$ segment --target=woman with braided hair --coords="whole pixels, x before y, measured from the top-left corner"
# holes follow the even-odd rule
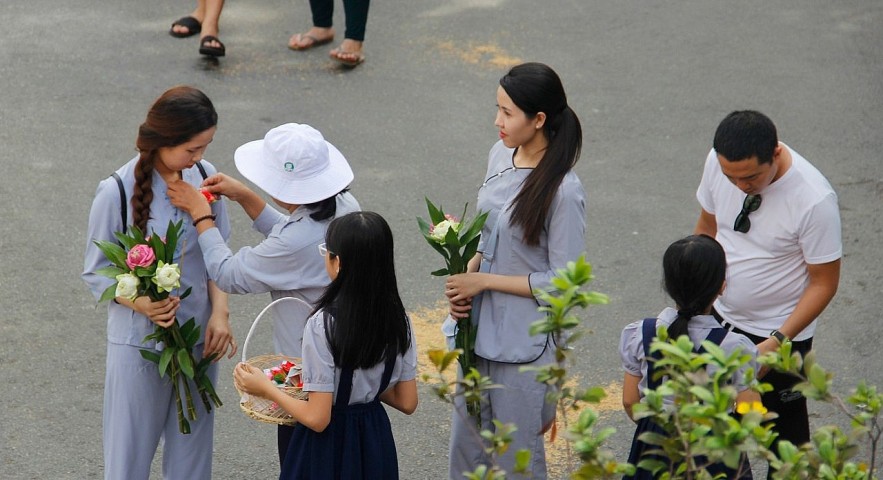
[[[193,317],[201,330],[201,337],[193,351],[197,360],[212,354],[232,356],[237,349],[229,326],[227,296],[208,279],[196,232],[187,214],[174,207],[166,194],[166,184],[180,179],[199,187],[205,175],[215,173],[215,168],[201,158],[216,131],[217,115],[211,102],[204,93],[192,87],[178,86],[168,90],[155,101],[139,129],[136,144],[139,154],[116,171],[115,175],[100,182],[90,211],[83,277],[97,300],[113,280],[95,273],[109,263],[92,240],[116,241],[113,232],[124,232],[133,224],[147,234],[165,235],[169,221],[184,221],[174,258],[181,268],[181,286],[193,288],[188,298],[180,299],[175,292],[165,300],[153,302],[145,295],[130,301],[120,296],[108,305],[107,352],[103,420],[103,434],[105,478],[148,479],[152,460],[159,442],[163,438],[163,476],[167,479],[211,479],[214,416],[197,401],[197,420],[191,422],[191,434],[179,433],[172,383],[168,376],[160,377],[155,364],[141,357],[140,349],[158,349],[154,341],[142,342],[157,326],[168,327],[178,318],[185,320]],[[216,202],[210,207],[224,239],[229,238],[230,226],[224,202]],[[217,366],[213,363],[208,373],[213,382],[217,379]]]
[[[713,302],[725,289],[726,259],[724,250],[717,241],[707,235],[692,235],[672,243],[663,255],[664,289],[676,304],[676,308],[666,307],[657,317],[631,323],[621,332],[620,353],[625,372],[622,397],[625,413],[635,422],[631,408],[643,397],[645,389],[657,389],[661,380],[653,375],[655,357],[650,352],[650,345],[656,335],[658,327],[665,326],[670,338],[675,339],[683,335],[688,335],[698,352],[703,341],[707,340],[720,346],[727,355],[738,349],[751,354],[751,361],[735,372],[731,380],[738,391],[737,402],[760,402],[760,394],[748,388],[745,376],[747,368],[757,369],[756,361],[757,349],[751,340],[744,336],[722,328],[710,313]],[[665,431],[649,417],[638,419],[628,463],[635,465],[644,457],[644,452],[655,448],[638,439],[643,432],[653,431],[664,435]],[[736,471],[720,463],[705,466],[713,475],[724,473],[727,478],[736,478]],[[630,480],[649,480],[655,477],[649,470],[638,469],[634,475],[625,477]],[[743,463],[741,480],[753,478],[746,457]],[[667,398],[665,403],[671,403],[673,399]],[[667,460],[656,456],[661,461]]]

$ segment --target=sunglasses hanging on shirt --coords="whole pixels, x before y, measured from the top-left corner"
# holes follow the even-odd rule
[[[738,216],[736,217],[734,225],[734,230],[741,233],[746,233],[750,230],[751,224],[749,218],[749,214],[755,211],[760,207],[762,200],[761,195],[748,195],[744,198],[742,209]]]

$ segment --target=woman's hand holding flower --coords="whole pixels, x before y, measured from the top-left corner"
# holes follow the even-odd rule
[[[175,296],[170,296],[164,300],[152,301],[148,296],[139,296],[133,302],[133,310],[144,315],[152,322],[161,327],[166,328],[170,326],[175,320],[175,316],[180,303],[179,297]]]
[[[484,290],[481,281],[480,275],[476,273],[465,273],[448,276],[445,286],[445,293],[450,303],[450,313],[453,318],[458,319],[465,318],[470,314],[472,298]]]
[[[243,196],[251,192],[251,190],[241,182],[222,173],[218,173],[205,179],[202,185],[203,189],[215,195],[223,195],[234,201],[239,202]]]

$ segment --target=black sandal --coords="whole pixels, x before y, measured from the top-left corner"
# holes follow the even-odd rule
[[[185,16],[175,21],[169,31],[171,36],[179,38],[185,38],[201,33],[201,23],[195,18],[191,16]],[[182,26],[187,28],[188,32],[186,33],[174,32],[174,26]]]
[[[200,40],[199,54],[215,57],[221,57],[225,56],[225,47],[223,43],[216,37],[211,35],[207,35]],[[220,44],[220,47],[216,47],[208,46],[207,44],[214,41]]]

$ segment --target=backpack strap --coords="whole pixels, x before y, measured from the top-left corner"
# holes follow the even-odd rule
[[[655,389],[659,387],[661,383],[661,378],[654,378],[655,363],[660,357],[659,352],[651,352],[651,344],[656,336],[656,332],[657,318],[644,318],[642,325],[642,342],[646,361],[648,365],[647,370],[647,389]]]
[[[199,170],[201,175],[204,180],[207,178],[207,173],[204,166],[202,165],[202,161],[197,161],[196,165]]]
[[[128,216],[127,211],[127,198],[123,182],[118,174],[115,172],[111,175],[115,179],[119,189],[120,198],[121,206],[121,216],[123,231],[127,231],[127,220]]]
[[[705,340],[713,343],[718,346],[720,346],[723,340],[729,332],[724,328],[712,328]],[[706,353],[704,348],[701,344],[698,348],[694,349],[694,353],[701,354]]]

